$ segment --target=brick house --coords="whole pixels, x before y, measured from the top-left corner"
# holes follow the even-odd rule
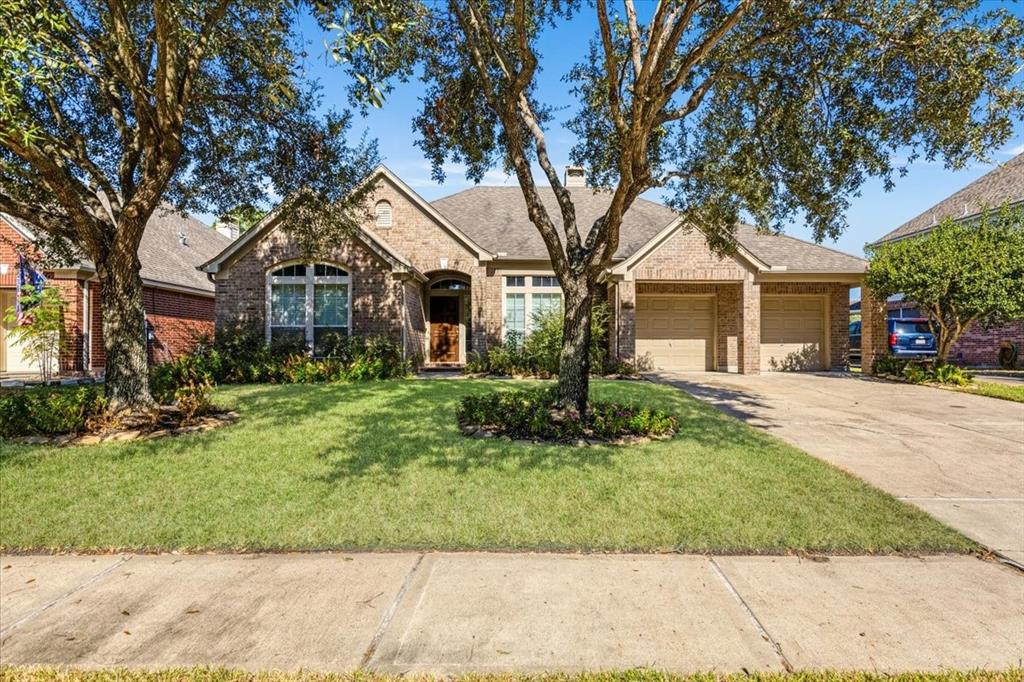
[[[946,218],[951,218],[957,221],[974,221],[987,209],[997,209],[1003,206],[1024,206],[1024,152],[1009,160],[876,241],[875,245],[897,240],[912,238],[925,234]],[[1009,340],[1024,352],[1024,317],[996,327],[987,328],[977,324],[968,329],[951,350],[950,359],[958,364],[969,366],[988,367],[997,365],[1000,344]],[[887,315],[892,318],[923,316],[916,303],[896,294],[886,302]]]
[[[214,285],[195,267],[224,249],[232,241],[226,236],[193,218],[159,208],[147,224],[139,249],[148,333],[147,343],[151,363],[165,361],[192,348],[197,338],[212,335],[214,315]],[[15,303],[19,252],[41,259],[38,268],[47,279],[47,285],[58,287],[65,302],[65,335],[58,369],[63,373],[101,373],[104,367],[104,346],[99,284],[94,265],[86,259],[68,265],[51,266],[33,245],[35,238],[31,227],[11,216],[0,214],[0,310],[5,311]],[[0,371],[5,376],[39,371],[22,354],[6,324],[0,339]]]
[[[539,233],[529,221],[519,187],[475,187],[429,203],[383,165],[366,180],[376,184],[360,232],[340,241],[325,259],[309,263],[271,214],[201,268],[215,279],[217,330],[243,325],[259,326],[268,339],[290,334],[305,338],[315,349],[321,336],[330,331],[359,335],[386,334],[400,341],[406,355],[437,365],[460,365],[472,352],[485,353],[512,331],[528,335],[534,314],[560,306],[561,292]],[[675,371],[712,370],[748,373],[789,369],[823,370],[844,368],[847,362],[849,289],[860,285],[866,263],[862,259],[787,236],[760,234],[750,226],[739,226],[735,254],[721,257],[710,251],[700,230],[685,225],[670,208],[641,198],[624,216],[620,246],[603,282],[611,315],[609,351],[620,359],[643,358],[654,367]],[[609,195],[586,187],[581,174],[566,172],[580,225],[588,225],[606,209]],[[552,216],[559,215],[553,194],[546,192]]]

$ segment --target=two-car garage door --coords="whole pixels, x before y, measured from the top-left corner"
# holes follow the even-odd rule
[[[713,371],[715,363],[715,338],[716,306],[713,296],[638,296],[636,307],[636,350],[639,358],[646,358],[654,368],[675,371]],[[820,370],[825,368],[825,300],[822,296],[770,295],[762,297],[760,362],[762,371]]]
[[[654,368],[677,371],[701,371],[713,369],[714,357],[715,304],[712,296],[641,296],[637,298],[635,321],[636,325],[636,350],[639,358],[648,358]]]

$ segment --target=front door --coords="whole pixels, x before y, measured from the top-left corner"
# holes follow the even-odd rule
[[[432,296],[430,300],[430,348],[431,362],[454,363],[459,362],[459,336],[460,320],[459,307],[460,297],[454,296]]]

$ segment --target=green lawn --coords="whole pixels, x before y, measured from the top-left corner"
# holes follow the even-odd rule
[[[975,381],[967,386],[957,389],[964,392],[1018,402],[1024,403],[1024,385],[1012,385],[987,381],[982,377],[976,377]]]
[[[797,549],[843,552],[970,551],[974,544],[921,512],[674,389],[642,382],[596,382],[592,392],[601,398],[636,401],[667,409],[681,417],[681,433],[673,440],[636,446],[575,448],[464,438],[457,429],[453,412],[460,396],[515,385],[519,382],[459,380],[322,385],[238,386],[218,389],[217,401],[242,413],[239,423],[203,434],[154,441],[60,449],[4,443],[0,467],[0,549],[388,549],[398,548],[778,552]]]

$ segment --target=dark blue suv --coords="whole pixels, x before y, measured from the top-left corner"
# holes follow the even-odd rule
[[[933,356],[937,353],[936,339],[930,328],[928,320],[924,318],[887,319],[888,339],[888,346],[892,355],[896,357],[910,357]]]
[[[890,353],[896,357],[923,357],[934,356],[937,350],[935,337],[931,332],[927,318],[887,319],[888,346]],[[850,322],[850,359],[852,364],[859,364],[861,357],[861,346],[862,332],[861,321]]]

